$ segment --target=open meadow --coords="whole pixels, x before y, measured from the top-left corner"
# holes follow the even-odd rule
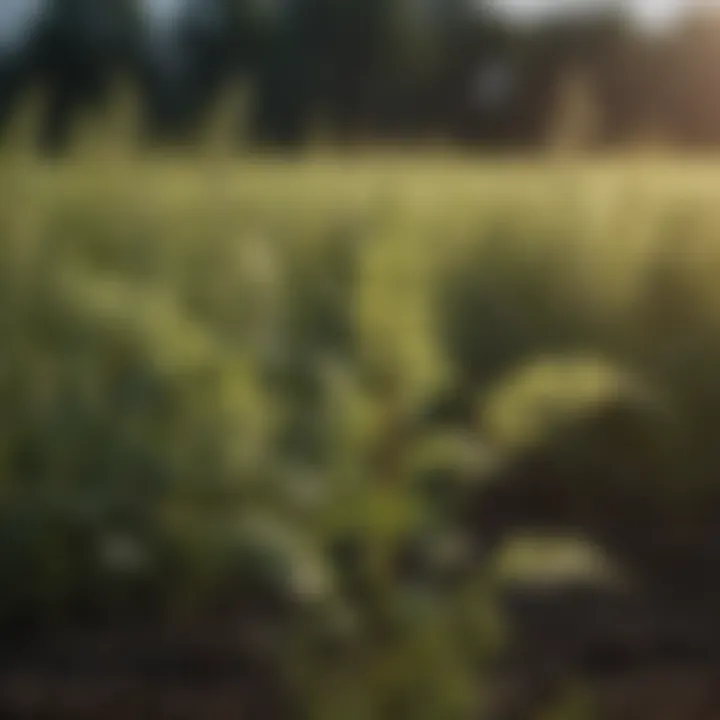
[[[619,564],[632,581],[661,594],[682,569],[689,605],[718,591],[708,580],[720,556],[716,525],[720,481],[720,167],[709,161],[655,157],[488,160],[396,154],[204,160],[91,156],[51,165],[6,153],[0,170],[0,619],[16,636],[3,652],[2,703],[19,717],[32,717],[22,679],[49,684],[71,717],[83,717],[82,692],[62,694],[68,680],[42,652],[25,648],[25,632],[70,634],[69,648],[108,623],[148,639],[147,617],[183,638],[202,635],[209,655],[233,642],[232,691],[207,717],[453,720],[476,718],[488,697],[484,671],[509,636],[496,591],[508,574],[537,574],[537,562],[485,563],[469,544],[495,522],[528,530],[585,531],[601,561],[559,551],[555,569],[574,577],[597,565]],[[132,699],[142,696],[121,660],[138,667],[128,643],[106,639],[106,653],[84,655],[115,678],[106,693],[116,717],[140,717]],[[492,482],[527,459],[517,499],[495,500],[468,525],[466,511]],[[551,717],[581,718],[585,692],[575,692]],[[25,661],[10,657],[22,645]]]

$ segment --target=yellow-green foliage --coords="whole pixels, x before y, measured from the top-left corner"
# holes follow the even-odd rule
[[[718,173],[713,167],[626,161],[584,166],[513,161],[496,164],[437,157],[312,158],[299,162],[246,159],[236,165],[141,159],[85,158],[50,168],[15,156],[0,174],[0,572],[5,610],[70,611],[80,594],[102,604],[149,582],[161,609],[187,612],[223,595],[285,601],[283,667],[311,718],[467,718],[478,703],[478,671],[490,642],[484,583],[472,573],[449,592],[402,583],[396,575],[395,557],[406,541],[442,527],[441,510],[426,505],[415,481],[471,473],[493,465],[480,446],[423,427],[423,409],[451,387],[480,407],[517,370],[554,358],[524,379],[493,421],[505,439],[540,432],[550,419],[528,402],[572,412],[634,383],[659,399],[679,429],[671,486],[684,498],[711,487],[720,467],[714,450],[720,423],[720,331]]]

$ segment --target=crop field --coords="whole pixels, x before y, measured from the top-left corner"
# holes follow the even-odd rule
[[[496,462],[542,446],[565,469],[578,505],[616,523],[603,550],[612,551],[639,517],[679,538],[711,528],[720,491],[720,169],[712,162],[664,158],[492,160],[401,153],[227,161],[91,156],[52,165],[7,154],[0,167],[0,612],[4,626],[41,628],[44,633],[111,622],[129,628],[150,616],[177,628],[234,627],[252,671],[241,695],[247,717],[448,720],[477,717],[488,695],[484,669],[509,634],[494,592],[509,570],[455,559],[452,541],[460,532],[458,516]],[[577,422],[614,401],[641,406],[648,423],[637,433],[604,426],[573,435]],[[597,559],[560,551],[558,563],[582,575]],[[17,702],[12,677],[0,683],[2,703]],[[617,509],[628,495],[635,514],[619,522]],[[633,546],[655,573],[669,570]],[[581,717],[564,703],[556,717]]]

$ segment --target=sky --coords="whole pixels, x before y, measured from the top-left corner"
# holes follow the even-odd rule
[[[493,0],[502,11],[518,19],[524,20],[533,19],[564,11],[581,12],[609,6],[614,3],[624,5],[635,19],[645,27],[654,28],[661,28],[672,24],[684,8],[720,7],[720,0]]]
[[[0,0],[0,55],[16,53],[22,49],[25,41],[32,32],[48,3],[48,0]],[[161,34],[173,25],[179,14],[186,5],[190,4],[191,0],[142,0],[146,22],[151,32]]]
[[[515,19],[526,21],[564,11],[582,12],[617,2],[625,4],[635,18],[647,27],[662,27],[670,24],[682,7],[694,6],[699,7],[715,6],[720,8],[720,0],[490,0],[504,13]],[[22,46],[47,0],[0,0],[0,53],[15,52]],[[150,26],[159,30],[172,24],[174,17],[188,0],[142,0],[146,11],[146,18]]]
[[[22,46],[26,38],[32,31],[34,23],[44,4],[44,0],[0,0],[0,52],[6,52],[10,53],[19,50]]]

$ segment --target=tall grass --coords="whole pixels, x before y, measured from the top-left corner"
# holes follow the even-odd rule
[[[357,718],[465,718],[479,703],[481,663],[490,645],[491,620],[483,577],[472,571],[443,592],[398,580],[396,558],[412,537],[437,537],[443,513],[422,501],[415,484],[425,472],[413,432],[438,397],[454,392],[481,411],[491,392],[527,364],[579,357],[638,379],[672,416],[678,430],[672,475],[656,481],[671,506],[703,507],[718,491],[720,411],[720,296],[715,269],[720,257],[719,171],[709,165],[654,160],[485,163],[437,156],[312,157],[300,162],[252,158],[209,166],[186,159],[78,159],[48,166],[17,154],[0,169],[0,499],[0,577],[5,615],[68,616],[79,608],[103,614],[143,609],[186,617],[226,600],[249,616],[281,627],[283,659],[277,664],[299,706],[311,717],[346,717],[349,696]],[[570,386],[555,372],[544,396],[549,404],[569,392],[588,398],[582,383]],[[524,400],[512,411],[527,420]]]

